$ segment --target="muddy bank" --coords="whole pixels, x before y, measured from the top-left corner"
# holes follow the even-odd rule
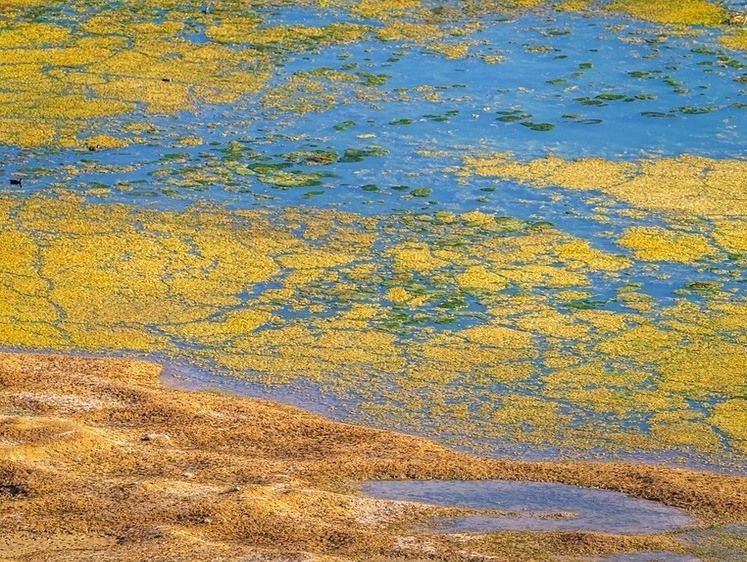
[[[429,518],[460,516],[459,509],[365,497],[354,490],[356,481],[390,479],[494,479],[554,482],[615,490],[683,509],[703,524],[747,522],[747,482],[746,478],[642,465],[605,463],[533,463],[481,459],[455,452],[423,439],[333,422],[288,406],[206,392],[186,392],[162,387],[158,380],[161,368],[156,364],[118,359],[95,359],[6,353],[0,355],[0,558],[12,560],[162,559],[221,560],[372,560],[421,559],[425,560],[546,559],[550,556],[598,556],[622,552],[663,551],[685,553],[690,547],[668,534],[628,535],[578,531],[525,532],[515,531],[478,535],[419,535],[414,528]]]

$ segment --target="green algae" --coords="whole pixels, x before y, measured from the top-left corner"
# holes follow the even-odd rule
[[[388,150],[382,147],[374,146],[370,146],[365,148],[351,148],[345,149],[344,153],[337,161],[341,163],[349,163],[360,162],[369,157],[382,156],[388,154]]]
[[[555,125],[550,123],[538,123],[523,121],[519,123],[533,131],[542,132],[552,131],[555,127]]]

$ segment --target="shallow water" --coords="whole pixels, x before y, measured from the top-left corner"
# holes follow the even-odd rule
[[[605,557],[598,559],[607,562],[699,562],[700,559],[687,555],[682,555],[666,552],[651,552],[647,553],[623,554]]]
[[[707,560],[733,560],[738,561],[747,560],[747,525],[723,525],[701,530],[696,530],[682,535],[681,540],[689,545],[694,546],[698,555]]]
[[[561,484],[499,481],[380,481],[364,483],[360,491],[374,497],[449,506],[508,512],[512,515],[474,515],[429,521],[426,528],[443,532],[488,532],[502,530],[526,530],[537,531],[570,530],[605,532],[620,534],[637,534],[667,532],[693,525],[694,520],[682,511],[654,502],[632,498],[621,493],[576,487]]]

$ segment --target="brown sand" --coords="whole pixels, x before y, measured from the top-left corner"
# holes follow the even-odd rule
[[[482,479],[492,478],[558,482],[617,490],[685,509],[704,523],[747,522],[747,478],[644,465],[611,463],[542,463],[481,459],[447,449],[425,439],[333,422],[288,406],[207,392],[178,391],[160,386],[158,364],[118,359],[91,359],[51,355],[0,353],[0,560],[380,560],[545,560],[557,556],[595,556],[607,553],[646,550],[682,551],[683,547],[668,535],[628,536],[578,532],[507,532],[488,535],[419,535],[407,527],[430,516],[448,514],[450,509],[366,498],[354,493],[354,481],[393,478]]]

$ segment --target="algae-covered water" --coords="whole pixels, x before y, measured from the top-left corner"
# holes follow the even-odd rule
[[[741,3],[596,1],[434,2],[420,0],[217,3],[136,1],[75,3],[14,0],[0,5],[0,180],[0,346],[16,348],[161,356],[201,370],[246,381],[253,393],[288,398],[339,418],[426,435],[460,447],[498,456],[649,459],[745,472],[747,453],[747,161],[744,156],[747,127],[747,36],[733,14],[745,9]]]

